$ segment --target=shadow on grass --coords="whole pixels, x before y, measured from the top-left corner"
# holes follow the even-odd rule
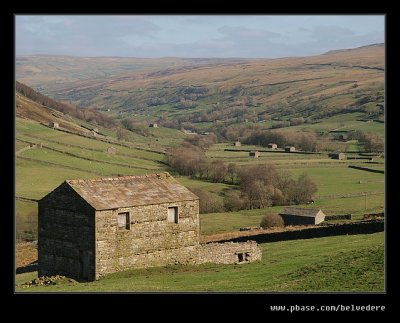
[[[33,272],[38,270],[38,262],[36,261],[33,262],[25,266],[19,267],[16,270],[16,274],[19,274]]]

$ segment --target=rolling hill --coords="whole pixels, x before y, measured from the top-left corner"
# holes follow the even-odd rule
[[[102,110],[118,118],[131,117],[147,119],[157,119],[162,117],[166,119],[199,124],[207,127],[211,123],[222,122],[226,125],[248,121],[258,122],[271,119],[282,120],[300,116],[313,121],[337,114],[361,111],[384,102],[384,59],[385,51],[383,43],[353,49],[333,51],[318,56],[271,59],[239,60],[225,59],[215,60],[159,59],[148,60],[137,69],[133,59],[110,58],[104,63],[105,58],[72,58],[76,63],[73,68],[67,64],[64,57],[45,57],[36,56],[20,58],[16,70],[17,79],[39,88],[43,92],[56,99]],[[91,69],[109,71],[102,75],[98,72],[88,73],[84,63],[87,62]],[[82,74],[86,77],[72,77],[72,73]],[[66,78],[55,82],[55,78]]]

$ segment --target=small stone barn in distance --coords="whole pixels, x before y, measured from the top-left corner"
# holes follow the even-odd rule
[[[284,221],[285,225],[313,225],[321,223],[325,220],[325,215],[320,209],[290,208],[286,208],[279,214]]]
[[[286,146],[285,148],[285,152],[295,152],[296,150],[294,146]]]
[[[59,128],[59,123],[57,122],[50,122],[49,125],[51,127],[57,129]]]
[[[178,264],[191,264],[212,263],[235,264],[250,262],[261,259],[261,249],[255,242],[199,244],[199,204],[198,197],[176,181],[167,173],[139,176],[128,176],[87,180],[67,180],[38,202],[38,276],[46,276],[60,274],[80,280],[94,280],[106,274],[127,269]]]
[[[267,147],[271,149],[277,149],[277,144],[273,143],[269,143]]]
[[[346,158],[345,154],[342,152],[332,152],[334,153],[329,153],[329,157],[333,158],[331,159],[344,160]]]
[[[258,151],[250,151],[249,153],[249,157],[258,158],[259,158],[260,154],[260,152]]]

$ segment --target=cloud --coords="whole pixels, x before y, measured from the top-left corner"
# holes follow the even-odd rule
[[[74,55],[114,55],[121,51],[121,56],[125,55],[122,50],[126,50],[129,46],[124,37],[134,36],[144,38],[152,38],[161,28],[141,17],[126,17],[78,16],[68,16],[58,21],[48,21],[34,17],[23,17],[17,22],[16,35],[16,42],[17,52],[27,53],[35,48],[37,53],[65,54]]]
[[[46,54],[92,56],[126,56],[149,57],[179,56],[184,57],[230,57],[267,58],[310,55],[322,53],[333,49],[350,48],[384,41],[384,19],[347,16],[316,16],[311,19],[305,17],[281,16],[202,16],[198,15],[176,16],[163,15],[159,16],[121,16],[20,16],[16,15],[16,55],[39,54]]]
[[[316,39],[327,39],[325,40],[340,39],[353,35],[354,35],[354,32],[348,28],[340,26],[329,25],[327,26],[316,26],[313,31],[311,37],[315,38]]]
[[[218,27],[218,32],[232,39],[240,39],[247,38],[258,39],[256,38],[268,39],[276,37],[278,37],[281,35],[279,33],[273,32],[267,30],[259,29],[250,29],[245,27],[231,26],[224,26],[219,28]]]

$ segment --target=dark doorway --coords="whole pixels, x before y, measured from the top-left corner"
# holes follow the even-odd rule
[[[238,258],[238,262],[240,263],[244,261],[243,253],[239,253],[237,254]]]
[[[88,280],[89,266],[89,255],[87,251],[84,251],[80,250],[79,253],[80,271],[79,275],[81,280]]]

